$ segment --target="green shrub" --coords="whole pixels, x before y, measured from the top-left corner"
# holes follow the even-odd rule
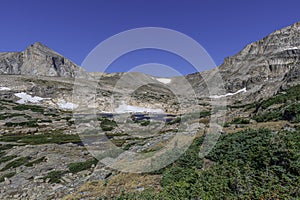
[[[274,121],[283,120],[287,120],[293,122],[299,122],[300,108],[300,104],[298,103],[300,99],[300,85],[296,86],[292,87],[287,90],[283,93],[278,94],[266,100],[262,101],[259,103],[255,103],[256,105],[256,111],[260,111],[252,118],[259,122]],[[275,108],[271,110],[265,110],[268,108],[273,105],[277,105],[275,104],[282,104],[279,108]]]
[[[23,126],[32,127],[38,127],[38,125],[36,121],[28,121],[24,122],[20,122],[16,123],[10,122],[5,123],[5,126],[10,127],[22,126],[23,128]]]
[[[4,113],[6,114],[1,114],[0,116],[0,120],[4,120],[10,118],[20,116],[24,116],[24,114],[18,113]]]
[[[145,120],[141,121],[140,125],[141,123],[141,126],[147,126],[151,123],[150,122],[149,120]]]
[[[238,118],[233,119],[230,123],[233,124],[249,124],[250,122],[250,120],[248,119]]]
[[[48,119],[43,119],[39,121],[42,123],[52,123],[52,120]]]
[[[17,145],[9,144],[0,144],[0,151],[10,149],[14,146],[15,146]]]
[[[75,173],[88,169],[89,169],[93,166],[91,165],[96,165],[98,162],[98,160],[94,158],[83,162],[70,163],[68,166],[70,172]]]
[[[9,156],[1,157],[0,160],[0,164],[11,160],[17,157],[16,155],[11,155]]]
[[[31,110],[33,112],[37,112],[42,113],[44,112],[44,108],[40,106],[34,105],[19,104],[19,105],[13,107],[12,109],[15,110],[22,111],[27,110]]]
[[[38,164],[45,161],[45,157],[40,157],[42,158],[39,158],[33,161],[29,162],[26,164],[25,165],[26,167],[30,167],[34,165]]]
[[[30,158],[31,157],[21,157],[17,159],[10,162],[4,166],[1,170],[2,171],[4,171],[11,168],[14,168],[27,164]]]
[[[77,135],[57,134],[43,134],[39,135],[2,135],[4,136],[0,137],[0,141],[7,142],[15,142],[28,144],[32,145],[45,144],[54,143],[58,144],[71,143],[81,143],[81,140],[79,136]]]
[[[295,104],[289,105],[286,109],[285,108],[282,114],[283,115],[282,118],[289,121],[294,122],[300,122],[299,120],[300,110],[300,103]]]
[[[207,117],[211,115],[211,112],[209,111],[201,111],[200,114],[200,118]]]
[[[262,102],[260,106],[264,109],[265,109],[272,105],[277,104],[287,103],[287,101],[295,102],[300,100],[300,85],[296,85],[298,86],[294,86],[285,91],[285,93],[279,94],[276,95]]]
[[[115,121],[107,119],[108,118],[105,118],[101,121],[100,126],[103,131],[110,131],[114,129],[117,125],[117,123]]]
[[[282,117],[282,113],[278,111],[272,111],[270,112],[266,112],[259,114],[256,115],[252,118],[258,122],[276,121],[284,119]]]
[[[181,121],[181,117],[176,117],[176,118],[166,124],[172,125],[178,123],[182,122]]]
[[[60,180],[62,176],[67,172],[65,171],[52,171],[50,172],[45,176],[43,178],[44,181],[49,178],[51,180],[48,182],[53,183],[60,183]]]
[[[296,103],[288,105],[280,109],[275,109],[271,111],[264,111],[254,116],[253,119],[259,122],[275,121],[282,120],[286,120],[291,122],[296,123],[300,122],[300,105],[299,103]]]

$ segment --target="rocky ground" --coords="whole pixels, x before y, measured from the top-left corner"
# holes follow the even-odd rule
[[[152,154],[164,148],[178,133],[185,134],[181,130],[182,124],[187,123],[189,130],[182,129],[189,133],[193,133],[191,127],[196,126],[193,137],[201,135],[208,131],[211,111],[203,111],[198,115],[162,115],[156,118],[148,114],[115,114],[105,113],[96,115],[96,122],[87,117],[74,117],[71,111],[34,103],[22,104],[16,103],[17,98],[13,96],[14,90],[2,91],[1,107],[0,168],[1,199],[95,199],[97,195],[113,196],[118,195],[124,190],[131,192],[141,191],[150,186],[155,188],[159,191],[159,185],[160,175],[150,174],[135,174],[121,173],[113,168],[103,164],[92,156],[93,147],[103,146],[107,142],[101,140],[103,134],[117,147],[125,151],[139,152]],[[249,128],[259,128],[263,127],[275,130],[295,130],[298,125],[287,121],[267,122],[257,123],[254,119],[246,122],[237,121],[236,118],[249,119],[256,109],[249,104],[245,105],[237,104],[227,108],[231,114],[227,119],[225,126],[221,134],[232,133]],[[101,128],[99,133],[86,136],[83,131],[82,127],[93,127],[95,123]],[[87,142],[92,137],[92,143]]]
[[[1,199],[59,199],[76,191],[80,191],[87,184],[101,181],[105,182],[116,176],[126,176],[102,164],[95,159],[89,150],[107,142],[100,141],[103,135],[116,147],[126,151],[151,154],[164,148],[167,143],[179,133],[182,127],[180,115],[172,114],[123,114],[99,113],[91,119],[86,115],[78,117],[73,115],[69,108],[60,108],[55,98],[62,98],[68,95],[68,79],[57,84],[59,79],[51,78],[37,79],[18,76],[8,76],[2,75],[2,87],[0,103],[1,110],[0,121],[0,141],[1,145],[0,172]],[[136,177],[139,181],[132,180],[136,184],[130,186],[130,191],[141,190],[148,185],[154,184],[159,179],[159,175],[149,175]],[[83,134],[87,127],[94,126],[95,122],[102,134],[88,135]],[[203,131],[208,126],[204,119],[209,120],[209,112],[203,112],[202,121],[196,131]],[[22,92],[32,96],[24,99],[25,103],[19,103],[20,99],[15,94]],[[193,115],[186,122],[199,124],[198,120]],[[36,96],[46,98],[40,102],[29,102]],[[108,189],[108,194],[119,194],[120,188],[115,191]],[[92,143],[86,142],[92,138]],[[13,80],[15,84],[11,85]],[[55,90],[51,88],[55,86]],[[145,184],[141,184],[145,180]]]

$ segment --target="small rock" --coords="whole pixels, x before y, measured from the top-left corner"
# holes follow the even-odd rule
[[[42,176],[36,176],[35,175],[34,180],[41,179],[44,177]]]
[[[12,182],[7,178],[5,176],[4,181],[6,185],[8,185]]]
[[[145,188],[143,187],[139,187],[135,189],[140,192],[143,191],[144,191]]]
[[[27,197],[29,195],[27,193],[23,193],[22,196],[23,197]]]
[[[52,186],[52,190],[56,190],[64,186],[60,184],[55,184]]]
[[[73,181],[65,177],[62,177],[62,180],[67,183],[69,183]]]

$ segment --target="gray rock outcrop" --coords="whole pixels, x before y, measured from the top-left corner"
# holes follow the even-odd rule
[[[79,67],[71,61],[54,51],[42,44],[37,42],[29,46],[24,52],[18,52],[0,53],[0,74],[30,75],[37,76],[53,76],[74,78],[75,77],[83,77],[87,74],[84,69]]]
[[[262,39],[246,46],[242,51],[231,57],[225,58],[224,63],[217,68],[223,79],[226,92],[235,92],[243,88],[247,88],[248,93],[242,98],[252,101],[258,100],[260,98],[266,98],[272,95],[282,88],[286,87],[287,85],[299,83],[300,79],[300,22],[299,22],[274,32]],[[207,96],[207,88],[203,79],[203,77],[207,77],[206,81],[214,82],[215,69],[209,71],[187,75],[186,77],[200,95]]]

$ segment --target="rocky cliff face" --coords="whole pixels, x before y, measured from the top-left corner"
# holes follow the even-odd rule
[[[38,42],[28,47],[24,52],[2,53],[0,55],[0,74],[15,74],[39,76],[51,76],[68,77],[72,78],[76,76],[83,76],[86,72],[71,61],[60,55],[54,51]]]
[[[268,97],[272,95],[282,88],[286,87],[287,85],[299,83],[300,79],[300,64],[299,60],[300,56],[300,22],[297,23],[272,33],[268,36],[256,42],[250,44],[237,54],[231,57],[226,58],[223,63],[218,69],[224,81],[225,90],[228,92],[235,92],[241,89],[246,88],[248,92],[243,95],[236,95],[246,100],[253,101],[262,98]],[[207,96],[207,92],[203,92],[206,87],[202,77],[209,77],[208,79],[213,81],[214,77],[213,74],[216,70],[215,69],[210,71],[188,75],[187,78],[191,83],[199,92],[200,95]]]

